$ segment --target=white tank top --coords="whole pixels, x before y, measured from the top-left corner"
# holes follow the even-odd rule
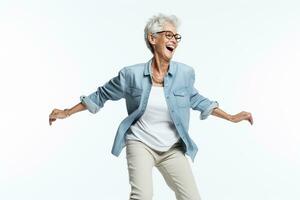
[[[167,104],[165,99],[164,92],[164,88],[162,87],[152,86],[149,97],[147,106],[145,111],[143,115],[139,118],[137,122],[130,127],[132,134],[125,135],[127,140],[129,139],[138,140],[144,143],[155,150],[160,151],[167,151],[179,140],[179,136],[176,129],[174,124],[170,116]]]

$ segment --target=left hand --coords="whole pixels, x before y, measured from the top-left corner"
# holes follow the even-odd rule
[[[235,115],[232,115],[230,121],[235,122],[235,123],[239,122],[243,120],[245,120],[249,121],[250,124],[253,125],[253,121],[252,114],[249,112],[243,111]]]

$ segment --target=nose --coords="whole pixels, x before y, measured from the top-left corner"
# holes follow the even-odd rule
[[[174,34],[172,38],[171,37],[171,42],[172,42],[176,44],[178,43],[176,39],[175,38]]]

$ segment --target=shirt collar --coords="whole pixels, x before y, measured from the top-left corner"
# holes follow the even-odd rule
[[[151,70],[152,70],[151,66],[152,62],[152,59],[150,59],[146,64],[144,70],[144,75],[146,76],[151,74]],[[169,67],[168,74],[173,75],[175,74],[176,66],[176,64],[172,61],[170,61]]]

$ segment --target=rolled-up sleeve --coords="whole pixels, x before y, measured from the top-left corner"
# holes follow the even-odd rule
[[[96,91],[87,96],[84,95],[80,96],[80,100],[82,104],[83,104],[87,107],[88,111],[94,114],[98,112],[104,105],[104,103],[108,100],[118,100],[122,98],[124,98],[124,94],[126,81],[126,68],[123,68],[123,69],[119,71],[118,76],[115,77],[111,79],[106,83],[102,86],[98,87]]]
[[[212,101],[198,93],[197,89],[195,87],[194,89],[195,75],[193,70],[192,72],[190,81],[191,79],[192,83],[192,90],[190,98],[190,106],[193,110],[197,110],[201,112],[200,115],[200,119],[203,120],[205,119],[212,113],[213,109],[219,107],[219,105],[217,101]]]

